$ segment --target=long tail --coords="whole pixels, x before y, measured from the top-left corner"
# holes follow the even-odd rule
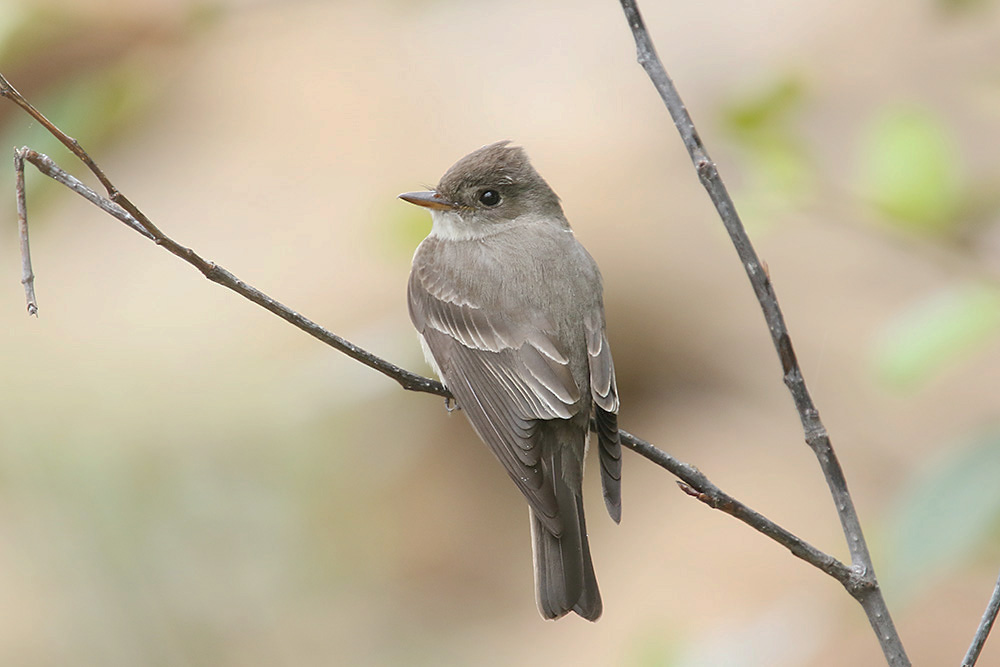
[[[531,513],[531,526],[535,579],[536,601],[541,615],[547,619],[557,619],[571,611],[591,621],[596,621],[600,616],[603,608],[589,548],[581,494],[582,457],[573,452],[568,452],[557,446],[551,449],[551,472],[562,525],[562,532],[556,536]]]

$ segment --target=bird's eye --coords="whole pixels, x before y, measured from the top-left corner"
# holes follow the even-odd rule
[[[484,190],[478,195],[479,202],[486,206],[491,207],[495,206],[500,203],[501,198],[499,193],[495,190]]]

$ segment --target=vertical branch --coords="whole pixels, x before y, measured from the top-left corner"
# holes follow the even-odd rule
[[[22,263],[22,283],[24,287],[28,314],[37,316],[38,309],[34,288],[34,275],[31,263],[27,221],[24,164],[24,157],[23,150],[17,150],[14,157],[16,201],[17,208],[20,251]]]
[[[743,265],[761,307],[782,366],[784,381],[791,394],[803,427],[806,442],[816,455],[833,497],[851,555],[855,578],[844,587],[862,604],[890,666],[910,664],[878,585],[873,566],[853,501],[848,490],[845,477],[831,445],[828,435],[809,393],[795,355],[783,316],[767,273],[758,258],[715,165],[710,158],[678,93],[659,58],[634,0],[620,0],[636,44],[638,61],[644,69],[664,102],[690,155],[700,180],[716,208]]]

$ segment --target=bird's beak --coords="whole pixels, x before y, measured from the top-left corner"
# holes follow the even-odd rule
[[[421,191],[399,194],[399,198],[407,202],[424,207],[437,210],[450,210],[456,208],[455,204],[442,197],[436,191]]]

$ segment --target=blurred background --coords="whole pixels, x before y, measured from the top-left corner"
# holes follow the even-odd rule
[[[410,393],[200,276],[195,270],[29,169],[28,196],[40,318],[24,314],[10,159],[0,169],[0,322],[0,663],[7,665],[442,665],[826,666],[883,663],[862,611],[837,583],[738,522],[682,495],[669,474],[626,453],[623,523],[607,519],[593,468],[586,485],[591,543],[606,608],[602,620],[543,623],[534,608],[527,514],[522,498],[459,414],[447,415],[439,398]],[[483,144],[507,138],[526,147],[605,275],[607,311],[622,400],[621,425],[702,469],[718,485],[813,544],[845,560],[848,556],[826,485],[802,434],[752,290],[667,115],[640,67],[619,4],[612,1],[259,2],[234,0],[6,0],[0,4],[0,69],[28,99],[86,147],[119,187],[167,233],[284,303],[371,351],[419,372],[428,372],[406,313],[405,288],[412,251],[431,225],[426,213],[396,200],[395,194],[434,183],[455,160]],[[776,286],[806,378],[845,468],[897,626],[916,664],[959,664],[987,602],[1000,562],[1000,3],[988,0],[647,2],[641,6],[659,50],[732,194]],[[0,146],[31,145],[93,185],[90,175],[11,103],[0,103]],[[1000,638],[994,637],[979,664],[1000,664]]]

